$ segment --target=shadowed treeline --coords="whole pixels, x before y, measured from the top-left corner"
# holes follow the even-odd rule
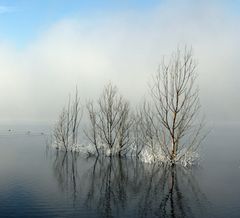
[[[57,153],[49,153],[48,157],[51,158],[54,176],[61,191],[70,195],[76,208],[82,204],[89,211],[94,211],[101,217],[124,217],[128,216],[135,217],[189,217],[204,216],[207,208],[206,204],[207,200],[198,185],[191,170],[178,166],[162,165],[160,166],[156,164],[147,165],[135,160],[130,160],[112,157],[113,158],[91,158],[87,159],[79,157],[79,153],[55,151]]]

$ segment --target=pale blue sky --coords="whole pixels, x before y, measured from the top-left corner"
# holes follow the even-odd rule
[[[16,47],[24,47],[28,42],[28,41],[33,39],[43,30],[47,28],[59,20],[66,18],[82,17],[83,18],[93,17],[97,14],[120,12],[130,10],[143,11],[160,4],[163,1],[157,0],[69,0],[12,0],[0,0],[0,39],[10,41],[15,44]]]
[[[17,48],[22,48],[37,37],[41,32],[60,20],[66,18],[85,18],[83,19],[93,18],[97,15],[99,16],[110,13],[117,13],[131,10],[140,12],[144,15],[145,11],[150,10],[155,7],[158,7],[165,4],[168,4],[172,0],[69,0],[10,0],[0,0],[0,40],[9,41]],[[202,7],[206,1],[206,7],[208,7],[209,2],[216,6],[220,4],[227,11],[233,14],[240,13],[240,0],[227,0],[199,1],[192,1],[192,7],[198,7],[199,3]],[[182,2],[183,5],[189,3],[189,1],[179,0],[175,2]]]

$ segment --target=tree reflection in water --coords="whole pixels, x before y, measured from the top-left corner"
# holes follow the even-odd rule
[[[78,154],[70,152],[66,153],[58,151],[52,157],[53,170],[61,191],[71,194],[74,203],[76,207],[80,205],[87,210],[96,211],[96,216],[103,217],[124,217],[128,216],[135,217],[195,217],[203,216],[207,208],[206,206],[207,200],[201,191],[191,169],[186,169],[180,166],[159,165],[155,164],[147,165],[135,160],[130,160],[118,158],[104,158],[102,157],[86,159],[78,156]]]

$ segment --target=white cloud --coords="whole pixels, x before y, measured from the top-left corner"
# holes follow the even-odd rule
[[[110,81],[118,85],[120,91],[130,99],[133,103],[138,101],[147,91],[147,83],[154,72],[163,55],[169,54],[179,45],[187,43],[193,46],[199,65],[199,78],[203,108],[207,113],[209,120],[219,121],[223,120],[227,121],[240,120],[238,113],[240,106],[240,100],[238,96],[238,84],[240,80],[240,64],[238,60],[240,51],[239,39],[240,35],[238,17],[230,16],[223,6],[214,4],[203,3],[193,4],[191,0],[182,4],[178,1],[170,1],[163,6],[144,12],[130,12],[114,15],[107,15],[90,20],[74,19],[61,20],[43,33],[34,41],[29,44],[23,51],[19,52],[0,45],[0,72],[1,78],[0,85],[1,89],[0,96],[2,104],[0,111],[0,119],[13,120],[54,120],[65,101],[69,92],[74,90],[74,85],[78,85],[83,99],[98,96],[104,84]]]

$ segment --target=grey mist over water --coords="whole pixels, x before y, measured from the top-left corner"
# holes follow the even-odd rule
[[[40,135],[44,128],[35,128],[36,132],[16,134],[1,131],[0,146],[3,151],[0,155],[0,211],[1,217],[240,217],[239,195],[240,167],[238,137],[240,126],[223,126],[214,128],[204,143],[202,150],[200,165],[189,168],[178,166],[173,167],[154,164],[147,164],[131,159],[84,157],[76,153],[67,153],[46,147],[46,135]]]

